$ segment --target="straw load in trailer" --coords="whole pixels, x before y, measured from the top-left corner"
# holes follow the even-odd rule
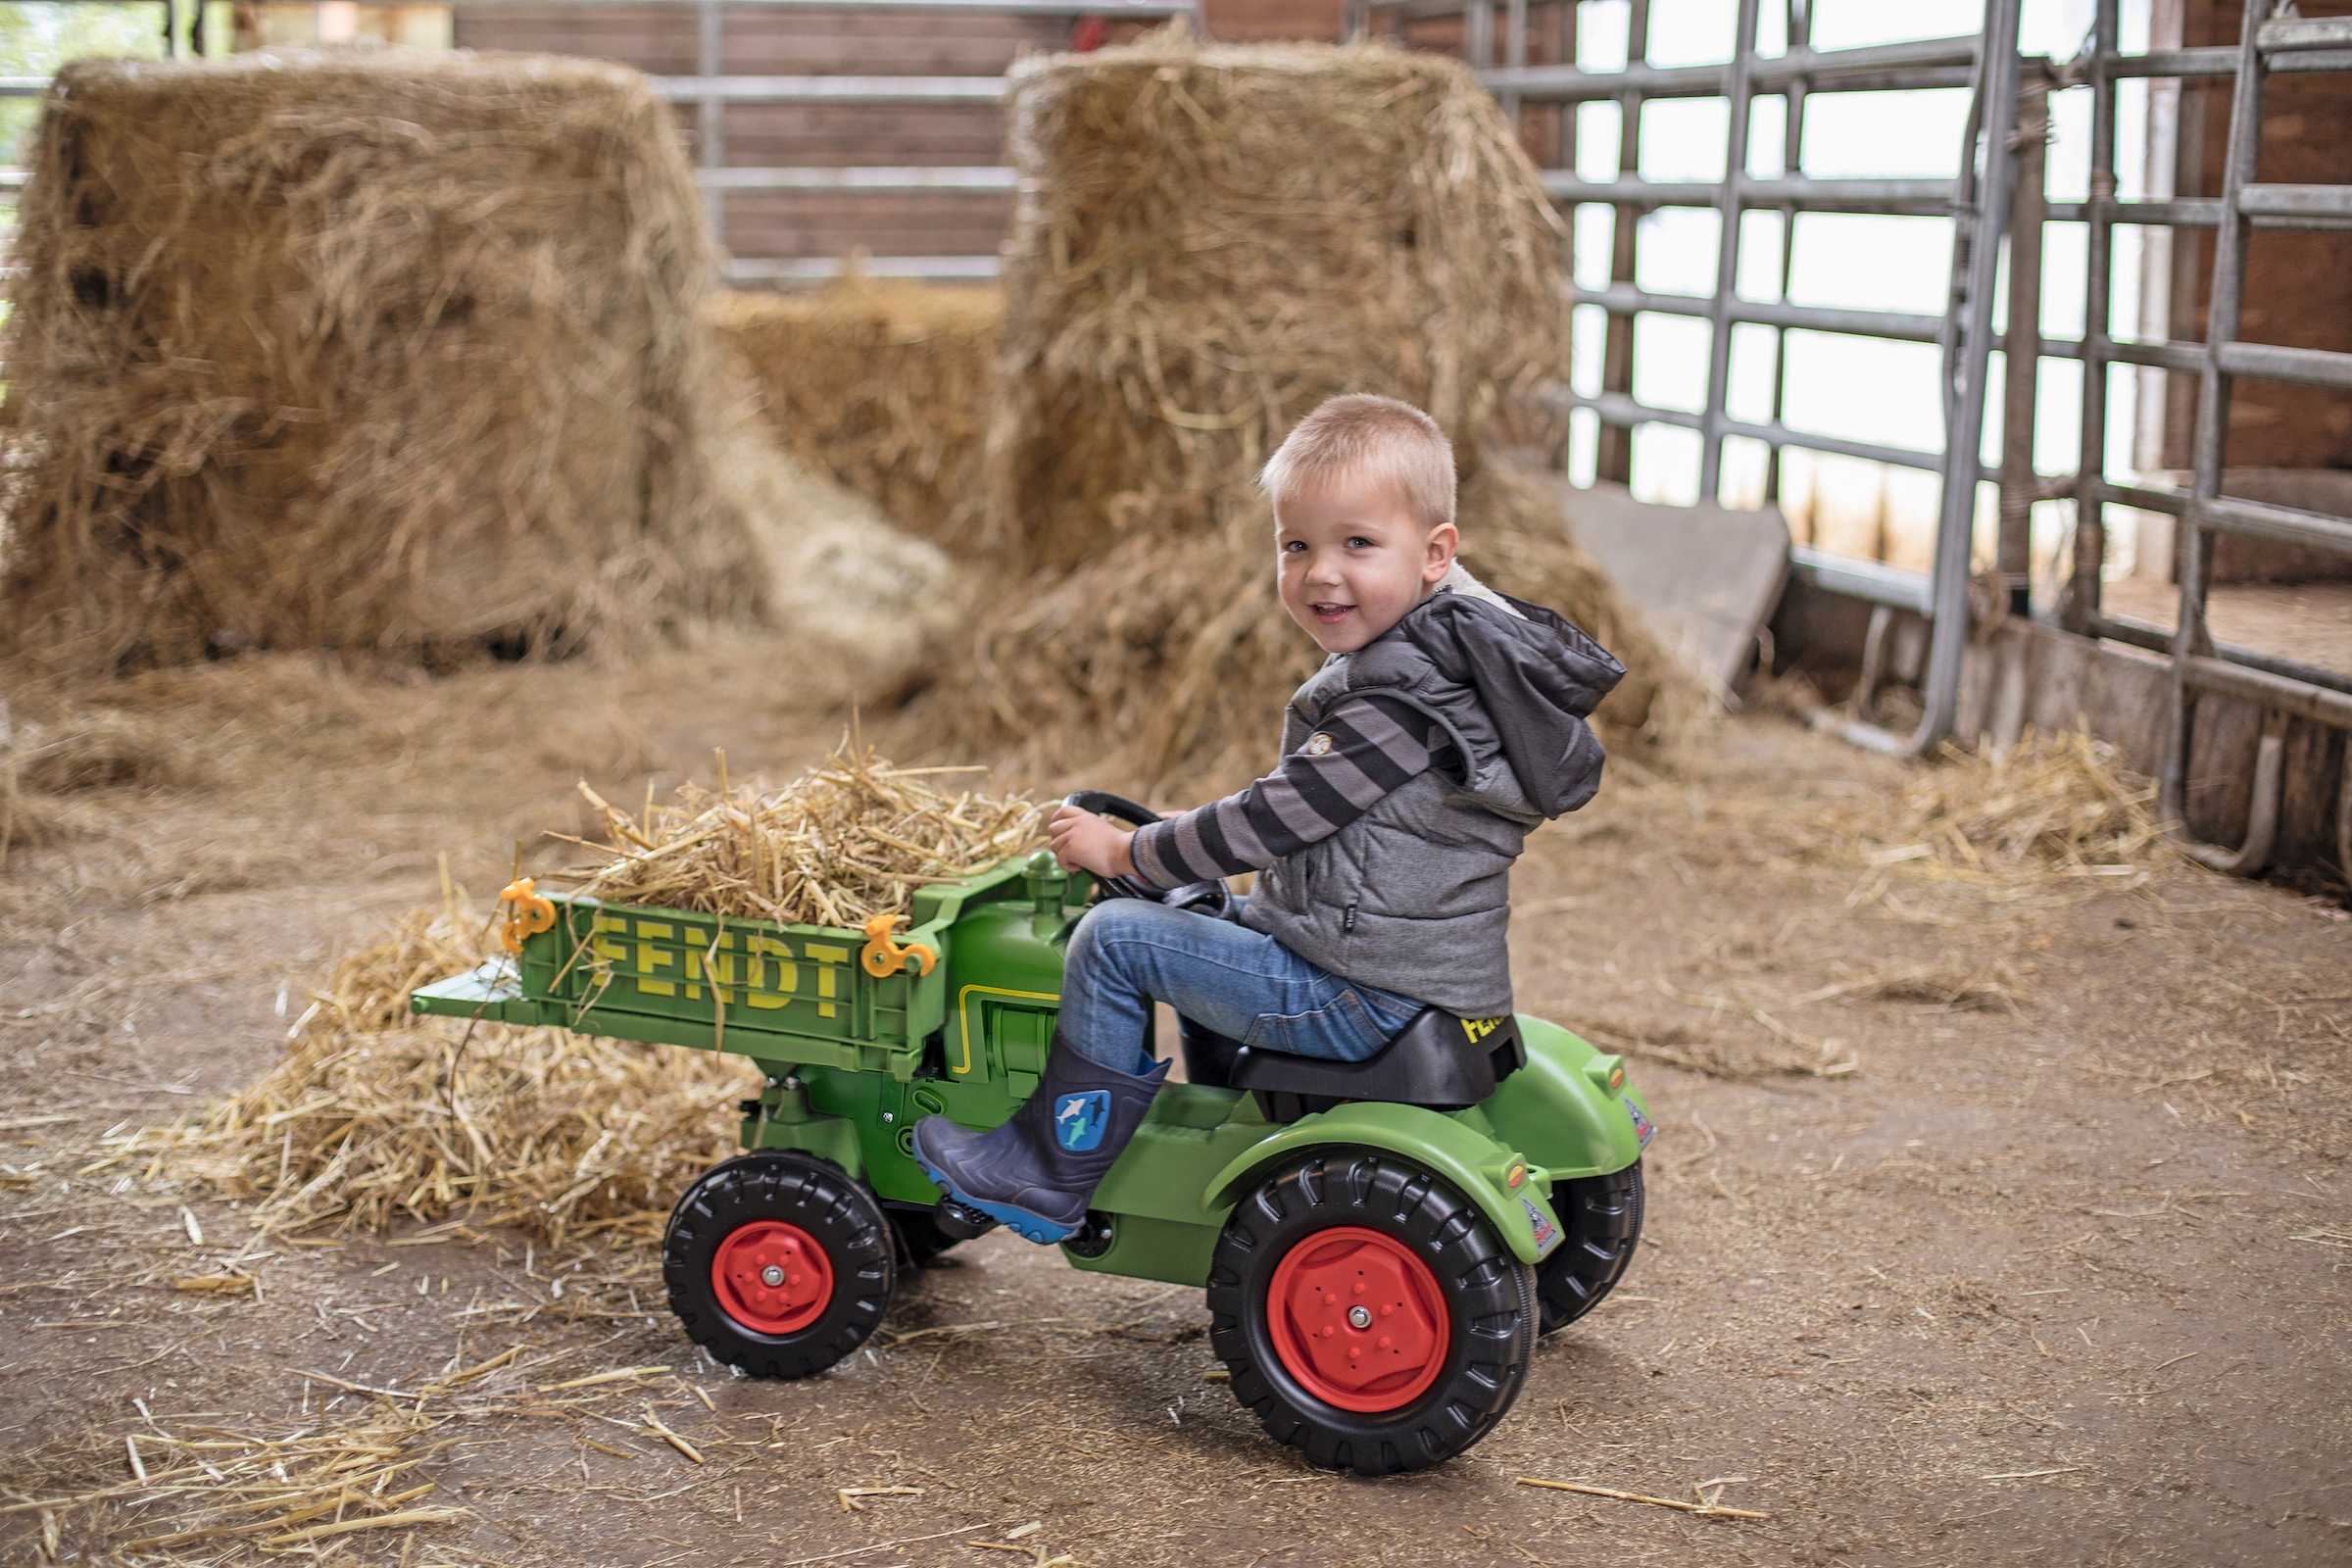
[[[1562,525],[1559,510],[1490,459],[1486,446],[1505,398],[1532,390],[1565,363],[1567,316],[1559,221],[1504,118],[1459,62],[1377,46],[1202,46],[1163,33],[1134,47],[1030,60],[1012,70],[1009,140],[1023,191],[1005,253],[1006,320],[986,461],[985,521],[992,557],[1023,583],[925,702],[946,731],[975,755],[1012,750],[1028,767],[1166,781],[1226,773],[1241,748],[1263,749],[1277,699],[1268,671],[1311,669],[1312,651],[1276,607],[1267,512],[1252,479],[1292,424],[1329,395],[1362,390],[1397,396],[1431,412],[1455,440],[1466,561],[1490,583],[1560,609],[1601,637],[1635,671],[1601,714],[1623,729],[1661,724],[1690,699],[1687,681]],[[1132,738],[1106,760],[1108,737]]]
[[[251,56],[195,65],[83,61],[61,72],[31,147],[9,334],[6,431],[13,466],[0,618],[10,641],[63,666],[109,668],[177,662],[247,647],[562,651],[624,644],[758,612],[765,589],[758,552],[720,458],[728,418],[701,308],[710,262],[699,203],[668,114],[634,72],[576,60],[404,53]]]
[[[870,501],[899,525],[951,550],[968,554],[974,547],[981,453],[989,416],[991,376],[1004,318],[1004,292],[992,286],[960,286],[870,279],[854,272],[824,289],[797,295],[730,293],[716,297],[710,314],[721,341],[751,375],[777,435],[799,461]]]

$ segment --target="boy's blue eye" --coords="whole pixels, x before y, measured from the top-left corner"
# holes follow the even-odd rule
[[[1364,549],[1375,548],[1374,542],[1361,536],[1352,536],[1348,541],[1348,547],[1351,549]]]
[[[1281,546],[1282,552],[1287,553],[1304,551],[1305,547],[1302,541],[1286,541]]]

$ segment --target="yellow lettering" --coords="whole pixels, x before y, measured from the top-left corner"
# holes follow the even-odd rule
[[[752,1006],[770,1010],[783,1007],[797,989],[798,982],[797,965],[789,961],[792,956],[790,949],[782,943],[769,938],[756,937],[747,940],[752,951],[747,962],[747,1000]],[[777,976],[773,991],[781,995],[770,994],[766,981],[767,961],[770,956],[780,960],[775,965]]]
[[[818,962],[817,978],[818,1013],[821,1018],[837,1017],[838,1009],[834,1000],[838,995],[834,964],[847,965],[851,953],[845,948],[807,944],[804,950],[807,956]]]
[[[728,988],[736,984],[736,961],[731,951],[734,944],[733,934],[721,933],[715,939],[716,953],[689,943],[686,952],[685,973],[690,981],[704,979],[713,982],[712,988],[719,1003],[732,1005],[736,999]],[[686,992],[689,999],[700,999],[700,987],[690,984]]]
[[[639,939],[636,956],[637,990],[642,994],[671,996],[676,994],[675,984],[669,980],[651,978],[657,968],[675,968],[675,955],[654,946],[650,939],[670,940],[675,933],[669,924],[639,921],[635,933]]]

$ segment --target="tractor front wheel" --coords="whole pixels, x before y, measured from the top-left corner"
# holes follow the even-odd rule
[[[1208,1290],[1213,1348],[1230,1371],[1233,1392],[1276,1440],[1298,1446],[1313,1464],[1374,1476],[1431,1467],[1472,1446],[1503,1417],[1525,1382],[1538,1330],[1538,1295],[1532,1270],[1517,1260],[1477,1208],[1436,1176],[1391,1153],[1320,1150],[1277,1166],[1236,1206],[1214,1252]]]
[[[734,1156],[706,1172],[683,1194],[669,1221],[662,1254],[670,1306],[690,1337],[720,1361],[754,1376],[795,1380],[822,1371],[851,1353],[869,1337],[887,1309],[895,1279],[893,1229],[881,1206],[865,1188],[826,1161],[792,1152],[760,1152]]]

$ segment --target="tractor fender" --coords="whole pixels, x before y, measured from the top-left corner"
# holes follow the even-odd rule
[[[1328,1111],[1307,1115],[1240,1153],[1211,1180],[1199,1204],[1203,1214],[1218,1215],[1235,1204],[1259,1173],[1286,1155],[1316,1149],[1376,1151],[1400,1155],[1444,1178],[1477,1206],[1521,1262],[1536,1263],[1559,1246],[1565,1234],[1541,1177],[1518,1152],[1464,1121],[1438,1111],[1401,1103],[1351,1101]]]
[[[1614,1173],[1638,1162],[1654,1125],[1645,1103],[1623,1076],[1621,1058],[1604,1054],[1562,1027],[1522,1013],[1517,1020],[1526,1052],[1525,1065],[1499,1083],[1494,1094],[1479,1107],[1499,1140],[1518,1148],[1548,1182]]]

